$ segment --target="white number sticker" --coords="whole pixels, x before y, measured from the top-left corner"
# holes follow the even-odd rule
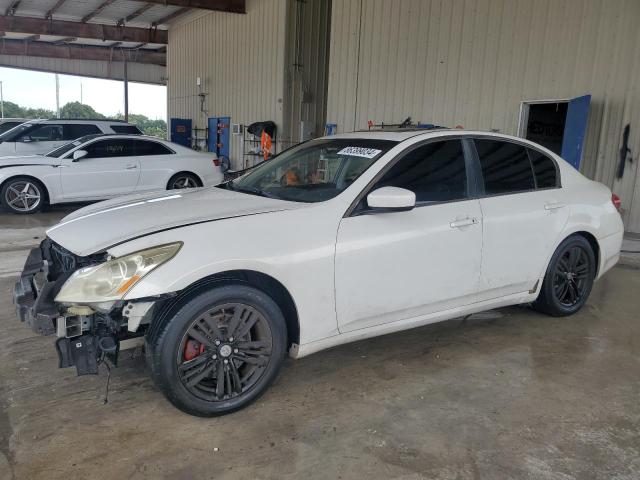
[[[381,151],[381,150],[369,148],[359,147],[346,147],[338,152],[338,155],[345,155],[362,157],[371,159],[377,156]]]

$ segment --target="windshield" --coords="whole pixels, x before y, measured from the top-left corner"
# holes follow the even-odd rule
[[[365,139],[323,139],[310,141],[285,151],[279,155],[255,168],[245,175],[227,184],[227,188],[248,193],[286,200],[301,202],[321,202],[335,197],[348,187],[379,158],[398,143],[393,141]]]
[[[58,158],[62,156],[71,150],[94,138],[99,137],[104,135],[101,134],[94,134],[81,137],[73,141],[59,147],[45,154],[45,156]]]
[[[0,136],[0,141],[6,141],[10,142],[15,141],[23,135],[28,130],[38,125],[37,123],[29,122],[25,122],[7,131]]]

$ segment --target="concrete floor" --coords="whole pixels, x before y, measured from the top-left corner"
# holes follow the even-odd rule
[[[587,306],[578,315],[562,319],[546,317],[524,308],[510,308],[464,321],[456,320],[340,347],[297,361],[288,360],[275,385],[251,408],[219,419],[191,418],[169,405],[147,377],[143,359],[126,354],[121,366],[113,371],[108,404],[103,404],[106,375],[76,378],[74,370],[58,370],[52,338],[37,336],[16,320],[10,298],[11,286],[29,247],[40,242],[44,228],[67,213],[59,210],[35,216],[0,216],[0,478],[35,479],[79,478],[264,479],[310,478],[493,479],[519,478],[548,479],[640,479],[640,325],[639,316],[640,270],[632,266],[618,266],[597,284]]]

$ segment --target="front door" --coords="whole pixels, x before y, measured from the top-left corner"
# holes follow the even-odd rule
[[[336,302],[339,330],[343,332],[409,319],[473,303],[478,286],[481,261],[482,221],[479,200],[475,198],[467,167],[470,158],[465,158],[461,139],[424,143],[400,155],[402,156],[369,191],[385,186],[394,186],[408,189],[416,193],[416,208],[410,211],[382,213],[368,208],[365,197],[350,216],[341,220],[337,238],[335,266]]]
[[[93,142],[85,148],[88,153],[85,157],[75,160],[71,157],[63,160],[61,171],[61,183],[65,200],[102,199],[133,192],[137,185],[140,173],[140,162],[134,151],[133,139],[125,139],[112,138]]]

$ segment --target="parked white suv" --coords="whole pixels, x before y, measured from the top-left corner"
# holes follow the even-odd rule
[[[28,121],[27,119],[15,118],[2,118],[0,121],[0,135],[1,135],[10,130],[23,123]]]
[[[44,154],[77,138],[93,134],[139,134],[143,133],[136,126],[122,121],[112,120],[66,119],[51,119],[49,120],[32,120],[21,124],[0,135],[0,156],[19,155]]]

